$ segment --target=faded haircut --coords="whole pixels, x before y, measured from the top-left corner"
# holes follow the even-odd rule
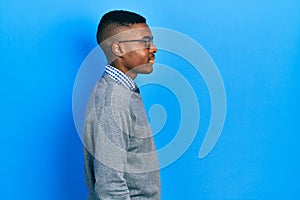
[[[142,16],[136,13],[128,11],[120,10],[115,10],[107,13],[103,15],[99,23],[96,37],[97,39],[98,44],[99,44],[106,39],[111,36],[116,28],[121,27],[127,27],[134,24],[141,23],[146,23],[146,19]]]

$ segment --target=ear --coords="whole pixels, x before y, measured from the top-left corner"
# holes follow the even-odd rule
[[[120,57],[124,54],[123,53],[122,49],[119,43],[118,42],[114,42],[111,47],[112,53],[116,56]]]

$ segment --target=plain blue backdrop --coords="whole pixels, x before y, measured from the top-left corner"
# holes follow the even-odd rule
[[[300,2],[296,0],[246,0],[242,1],[234,0],[224,1],[220,0],[150,1],[131,0],[97,1],[59,0],[45,1],[1,0],[0,5],[0,64],[1,101],[0,178],[0,199],[45,200],[79,200],[86,199],[87,192],[84,180],[82,145],[75,128],[72,113],[72,91],[77,72],[84,59],[96,45],[95,35],[98,22],[103,13],[113,9],[126,9],[138,12],[146,17],[150,26],[169,28],[183,33],[191,37],[204,47],[213,59],[222,75],[227,95],[227,117],[221,137],[214,149],[205,159],[198,159],[199,149],[209,123],[210,113],[209,95],[201,78],[190,74],[185,74],[195,88],[201,109],[201,118],[199,131],[193,143],[181,158],[171,165],[161,170],[162,182],[162,200],[186,199],[190,200],[207,199],[300,199],[300,171],[299,157],[300,149],[299,108],[300,36]],[[180,120],[176,114],[178,104],[175,100],[165,106],[168,112],[174,105],[175,114],[170,116],[162,133],[155,138],[158,148],[171,140]],[[180,63],[184,66],[184,61],[175,62],[173,58],[165,52],[158,52],[157,61],[171,66]],[[166,99],[175,98],[165,90],[164,96],[159,103],[163,103]],[[150,98],[145,101],[147,111],[155,99]]]

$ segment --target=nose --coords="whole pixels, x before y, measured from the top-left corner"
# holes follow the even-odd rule
[[[154,43],[151,42],[150,50],[152,53],[156,53],[157,52],[157,48],[154,44]]]

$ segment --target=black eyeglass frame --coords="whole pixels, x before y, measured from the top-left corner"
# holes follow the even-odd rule
[[[152,47],[151,46],[153,43],[153,36],[145,36],[144,39],[131,40],[127,40],[117,41],[120,43],[135,42],[143,42],[146,49],[147,47],[148,49]]]

